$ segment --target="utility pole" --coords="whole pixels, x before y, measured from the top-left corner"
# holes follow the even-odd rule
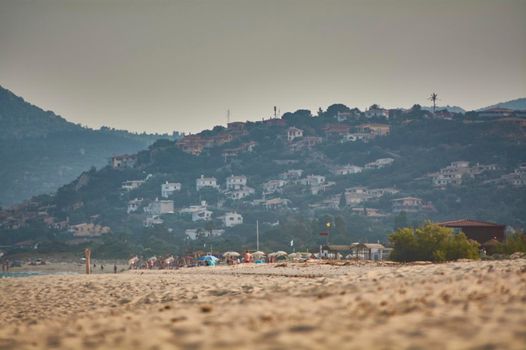
[[[256,251],[259,251],[259,224],[257,219],[256,222]]]
[[[86,264],[86,274],[90,274],[91,264],[91,250],[88,248],[87,247],[84,251],[85,258]]]

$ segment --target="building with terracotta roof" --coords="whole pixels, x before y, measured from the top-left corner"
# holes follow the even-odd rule
[[[340,136],[348,134],[350,131],[350,125],[338,123],[329,123],[324,126],[323,129],[326,135]]]
[[[496,224],[496,223],[464,219],[456,220],[437,223],[439,226],[451,228],[458,232],[462,232],[469,238],[483,244],[491,240],[503,241],[505,237],[505,231],[506,225]]]

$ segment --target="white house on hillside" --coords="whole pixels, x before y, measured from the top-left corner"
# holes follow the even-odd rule
[[[143,180],[127,180],[122,183],[121,188],[126,191],[130,191],[138,188],[143,185],[145,181]]]
[[[369,110],[365,111],[365,115],[367,118],[380,117],[389,118],[389,111],[386,109],[375,106],[371,106],[371,107]]]
[[[152,202],[146,207],[145,206],[144,211],[153,215],[169,214],[173,214],[174,212],[174,202],[171,200],[158,200],[158,198],[156,198],[156,200]]]
[[[245,175],[237,176],[232,175],[226,178],[226,189],[229,190],[238,190],[244,188],[247,184],[247,179]]]
[[[181,189],[181,183],[171,183],[167,181],[167,182],[161,185],[161,195],[163,198],[167,198],[172,195],[177,191],[180,191]]]
[[[226,227],[232,227],[243,223],[243,219],[242,215],[236,212],[228,212],[222,217],[220,218],[224,221],[223,222]]]
[[[242,189],[230,191],[224,194],[228,197],[234,200],[237,200],[242,199],[251,195],[255,193],[255,189],[247,186],[246,186],[242,188]]]
[[[262,185],[263,189],[264,194],[269,194],[281,191],[282,188],[287,184],[287,180],[278,179],[276,180],[270,180],[266,182]]]
[[[144,221],[143,223],[145,227],[153,227],[153,226],[162,224],[165,222],[157,215],[151,215],[153,216],[148,216]]]
[[[290,180],[297,179],[301,178],[303,174],[303,170],[301,169],[292,169],[280,174],[280,178],[284,180]]]
[[[132,200],[131,199],[128,203],[127,212],[129,214],[137,211],[142,203],[143,199],[136,198]]]
[[[192,213],[192,221],[196,222],[197,221],[207,221],[212,219],[213,212],[206,209],[205,209],[193,212]]]
[[[348,165],[338,166],[334,168],[333,173],[336,175],[343,175],[356,174],[362,172],[363,168],[355,165],[346,164]]]
[[[185,230],[185,234],[189,239],[194,240],[195,240],[200,237],[218,237],[225,233],[223,229],[218,229],[206,230],[202,228],[197,228],[199,229],[187,229]]]
[[[319,175],[308,175],[304,180],[303,178],[300,182],[304,185],[308,185],[311,186],[316,185],[320,185],[324,183],[325,183],[326,179],[325,176]]]
[[[201,175],[201,177],[196,179],[196,190],[198,191],[206,187],[214,188],[218,189],[217,180],[215,177],[204,177],[204,175]]]
[[[287,131],[287,138],[289,142],[291,142],[295,139],[301,137],[303,137],[303,130],[299,129],[295,127],[290,127]]]
[[[378,169],[383,168],[390,165],[394,162],[394,159],[392,158],[381,158],[372,162],[365,164],[364,168],[367,169]]]

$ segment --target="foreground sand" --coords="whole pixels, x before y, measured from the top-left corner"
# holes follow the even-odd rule
[[[164,271],[129,272],[115,275],[79,275],[45,276],[0,280],[0,349],[79,349],[325,349],[526,349],[526,259],[485,262],[461,262],[432,265],[400,265],[356,264],[345,266],[335,266],[311,264],[289,264],[285,267],[263,266],[199,268]]]

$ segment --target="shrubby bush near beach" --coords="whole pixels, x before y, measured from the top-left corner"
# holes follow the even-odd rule
[[[526,235],[521,232],[517,232],[509,236],[508,236],[504,242],[498,244],[495,248],[495,252],[502,254],[512,254],[518,252],[526,252]]]
[[[427,223],[417,229],[409,228],[400,228],[389,236],[389,240],[393,245],[393,250],[391,254],[391,258],[396,261],[400,261],[404,262],[425,260],[438,262],[447,261],[465,258],[468,259],[479,259],[479,244],[473,240],[469,240],[463,233],[455,234],[451,229],[442,227],[432,223]]]

